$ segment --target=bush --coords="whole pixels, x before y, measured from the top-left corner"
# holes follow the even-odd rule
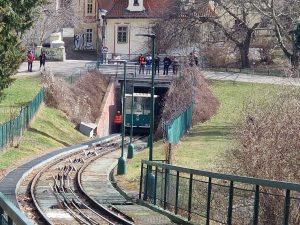
[[[61,78],[57,78],[49,74],[45,74],[43,77],[43,81],[46,92],[46,104],[61,110],[61,111],[65,112],[73,123],[78,124],[82,121],[87,122],[95,122],[99,115],[99,110],[109,82],[108,78],[107,78],[98,71],[91,71],[76,81],[74,85],[69,84]]]
[[[263,96],[262,100],[250,100],[245,106],[236,128],[235,135],[237,142],[237,146],[226,154],[226,167],[231,172],[240,175],[285,181],[298,182],[300,177],[300,166],[299,162],[300,148],[300,90],[293,87],[288,87],[273,91],[273,93]],[[284,192],[276,189],[265,188],[261,191],[270,193],[262,195],[260,203],[261,212],[259,220],[268,221],[268,224],[282,224],[282,211]],[[300,224],[300,219],[298,217],[296,201],[291,204],[290,224]],[[294,192],[293,197],[300,197],[295,194]]]

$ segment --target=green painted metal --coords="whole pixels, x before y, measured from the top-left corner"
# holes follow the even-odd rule
[[[169,165],[155,161],[142,160],[143,165],[145,172],[150,166],[155,168],[155,191],[153,197],[150,194],[149,178],[145,180],[148,193],[143,193],[149,196],[143,199],[156,205],[177,215],[185,216],[187,221],[195,222],[199,220],[199,217],[205,217],[207,225],[212,221],[223,224],[237,224],[237,218],[234,213],[240,213],[236,215],[242,215],[246,211],[245,216],[251,224],[257,225],[262,222],[259,219],[261,215],[260,195],[275,196],[271,190],[276,188],[287,193],[278,196],[278,201],[285,197],[284,207],[281,211],[283,216],[283,225],[289,225],[289,219],[297,215],[295,211],[290,209],[300,203],[300,198],[296,197],[300,191],[300,184],[278,181],[239,176],[210,172]],[[222,206],[218,211],[218,203]],[[251,206],[250,202],[254,202],[254,206]]]
[[[192,125],[192,121],[193,107],[192,105],[190,106],[178,115],[172,120],[165,123],[165,134],[166,140],[170,143],[174,144],[178,144],[180,140],[186,133],[190,128]]]
[[[140,182],[139,194],[139,198],[140,200],[142,195],[142,191],[143,177],[143,170],[144,168],[143,163],[141,167]]]
[[[233,181],[230,181],[229,194],[228,210],[227,223],[227,225],[231,225],[232,223],[232,214],[233,202],[234,190]]]
[[[212,183],[212,179],[213,178],[209,177],[208,185],[207,196],[207,201],[206,216],[206,225],[209,225],[210,221],[210,215],[211,203],[211,199]]]
[[[287,188],[286,193],[284,207],[284,225],[288,225],[289,223],[289,216],[290,200],[290,190],[288,189]]]
[[[176,185],[175,200],[175,215],[177,215],[178,211],[178,201],[179,187],[179,181],[180,175],[179,171],[177,171],[176,178]]]
[[[117,175],[122,175],[126,174],[126,161],[125,157],[121,156],[118,160],[117,173]]]
[[[130,132],[130,144],[132,144],[133,128],[133,113],[134,99],[133,94],[134,96],[134,76],[132,76],[132,88],[131,103],[131,117]],[[132,156],[133,158],[133,155]]]
[[[45,94],[43,89],[42,88],[32,101],[31,103],[30,103],[26,106],[21,108],[19,115],[17,116],[13,119],[5,123],[1,124],[0,125],[0,148],[2,148],[12,142],[17,138],[23,135],[25,129],[26,130],[27,129],[31,120],[38,110],[40,106],[43,102]]]
[[[19,209],[11,202],[1,193],[0,194],[0,216],[4,214],[6,214],[8,218],[7,224],[14,224],[12,223],[19,225],[33,225],[33,224],[25,215],[21,213]],[[3,217],[2,218],[3,220]]]
[[[248,184],[271,187],[271,188],[288,189],[292,191],[295,191],[300,192],[300,183],[295,183],[279,181],[270,180],[257,178],[242,176],[231,175],[227,174],[210,172],[208,171],[198,170],[182,167],[175,166],[168,164],[160,163],[155,161],[151,161],[143,160],[141,162],[147,165],[156,166],[160,168],[172,170],[176,171],[180,171],[182,173],[192,174],[201,176],[208,177],[230,181],[238,182]]]
[[[259,210],[259,191],[260,189],[259,185],[256,185],[255,190],[254,206],[253,222],[253,225],[257,225],[258,224]]]
[[[191,215],[192,199],[193,183],[193,174],[190,174],[189,183],[189,190],[188,205],[188,221],[192,220],[191,219]]]
[[[133,145],[132,143],[128,145],[128,152],[127,157],[128,159],[132,159],[134,156],[134,143]]]

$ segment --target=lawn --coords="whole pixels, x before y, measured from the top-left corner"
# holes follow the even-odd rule
[[[21,107],[27,105],[36,95],[40,89],[41,87],[41,81],[39,77],[28,77],[24,78],[19,78],[8,88],[4,90],[3,95],[0,99],[0,123],[6,122],[7,121],[16,116],[19,112]]]
[[[189,133],[176,148],[175,159],[174,164],[180,166],[204,170],[215,171],[218,167],[219,162],[222,160],[222,155],[226,150],[230,149],[234,142],[232,138],[232,130],[245,101],[251,98],[255,98],[259,99],[265,93],[276,90],[276,88],[272,85],[245,83],[217,81],[210,81],[212,89],[219,99],[220,103],[220,108],[217,114],[211,120],[193,127]],[[147,159],[148,155],[148,151],[147,150],[136,155],[134,159],[128,161],[127,168],[127,174],[122,178],[117,178],[122,187],[124,185],[130,189],[137,189],[140,170],[140,163],[141,159]],[[154,144],[154,159],[164,159],[164,144],[160,141]]]

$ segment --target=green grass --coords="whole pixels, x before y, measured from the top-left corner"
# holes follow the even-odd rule
[[[176,148],[175,152],[175,160],[173,163],[179,166],[204,170],[215,171],[217,168],[219,163],[222,159],[222,154],[227,150],[231,148],[234,143],[231,135],[236,119],[237,119],[245,101],[251,98],[258,99],[265,93],[271,93],[277,88],[273,85],[272,85],[232,82],[216,81],[211,81],[210,83],[214,91],[220,102],[220,107],[218,113],[211,120],[193,127],[189,133]],[[147,150],[136,155],[134,159],[129,161],[127,165],[127,173],[125,177],[125,182],[126,188],[132,189],[138,186],[137,182],[139,178],[140,168],[140,160],[148,158],[148,150]],[[161,140],[160,142],[154,144],[154,159],[164,159],[164,146]]]
[[[40,89],[41,87],[41,82],[40,78],[36,77],[28,77],[24,78],[19,78],[8,88],[4,90],[3,95],[0,100],[0,123],[6,122],[7,121],[18,114],[21,107],[27,105],[36,95]]]
[[[45,107],[43,106],[35,119],[28,130],[22,138],[17,148],[10,148],[5,151],[0,153],[0,171],[8,167],[19,164],[27,160],[40,155],[44,154],[48,151],[81,142],[88,139],[83,135],[74,129],[74,125],[68,121],[68,118],[61,112],[53,108]]]

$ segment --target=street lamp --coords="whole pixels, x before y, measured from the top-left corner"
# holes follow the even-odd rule
[[[132,143],[133,131],[133,114],[134,98],[134,78],[136,74],[133,74],[132,72],[132,85],[131,102],[131,118],[130,135],[130,144],[128,146],[128,151],[127,158],[131,159],[132,157],[133,159],[134,153],[134,144]]]
[[[125,130],[125,101],[126,83],[126,73],[127,61],[125,60],[112,60],[112,62],[114,62],[124,64],[124,78],[122,92],[123,103],[122,108],[122,136],[121,151],[121,155],[118,161],[117,174],[120,175],[124,175],[126,172],[126,160],[124,156],[124,148]]]
[[[105,44],[106,44],[105,42],[106,34],[105,36],[106,28],[106,15],[108,11],[104,9],[99,9],[99,14],[101,17],[101,21],[100,25],[101,29],[101,47],[100,51],[101,57],[101,63],[104,64],[102,63],[106,62],[106,56],[107,50]]]
[[[152,68],[151,87],[151,111],[150,116],[151,120],[150,125],[149,144],[149,161],[153,161],[153,143],[154,123],[154,96],[155,90],[154,83],[155,63],[154,57],[155,55],[155,40],[156,36],[153,32],[149,34],[136,34],[136,36],[142,36],[146,37],[151,38],[152,42]],[[149,190],[149,195],[152,196],[154,195],[155,181],[155,177],[152,172],[152,167],[148,165],[147,170],[147,174],[146,183],[148,184],[144,185],[147,187],[145,193],[145,198],[147,198],[147,193]]]

